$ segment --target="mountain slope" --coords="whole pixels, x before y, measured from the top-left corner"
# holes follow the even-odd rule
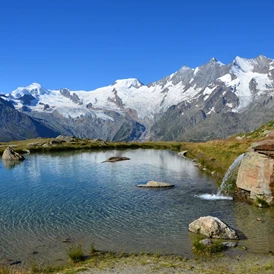
[[[29,117],[28,115],[21,113],[15,109],[11,103],[7,101],[0,97],[0,141],[9,141],[16,140],[33,138],[42,137],[52,137],[57,136],[57,133]]]

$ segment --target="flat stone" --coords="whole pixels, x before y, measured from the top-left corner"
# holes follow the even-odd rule
[[[126,157],[111,157],[105,161],[103,162],[115,162],[127,160],[130,160],[130,158]]]
[[[173,184],[171,184],[163,182],[150,181],[146,184],[141,184],[137,185],[138,187],[151,188],[168,188],[176,186]]]

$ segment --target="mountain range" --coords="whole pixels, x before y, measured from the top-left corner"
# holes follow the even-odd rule
[[[89,91],[78,90],[74,91],[64,88],[57,90],[48,90],[36,82],[26,87],[20,87],[8,94],[0,94],[0,141],[41,137],[53,137],[59,135],[71,135],[81,138],[101,139],[115,141],[149,140],[204,141],[211,139],[223,138],[236,133],[251,131],[274,118],[274,60],[261,55],[256,58],[250,59],[236,57],[230,64],[224,64],[214,58],[205,64],[196,68],[192,68],[184,66],[174,73],[158,81],[145,85],[135,78],[119,80],[108,86]]]

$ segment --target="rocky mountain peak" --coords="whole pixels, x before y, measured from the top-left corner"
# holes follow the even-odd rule
[[[263,55],[259,55],[259,56],[255,58],[245,59],[247,58],[242,58],[238,56],[233,60],[232,65],[232,73],[236,74],[240,72],[252,72],[263,73],[267,73],[270,69],[270,64],[271,64],[273,60],[268,58]]]
[[[11,92],[11,96],[14,98],[19,98],[25,95],[31,95],[35,97],[39,97],[41,95],[48,94],[49,92],[48,90],[44,88],[38,83],[33,83],[26,87],[19,87],[15,90]]]

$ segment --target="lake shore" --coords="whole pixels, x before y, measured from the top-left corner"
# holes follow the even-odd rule
[[[274,273],[274,258],[273,253],[251,253],[245,250],[240,250],[236,248],[231,251],[209,257],[199,256],[189,259],[176,256],[142,255],[113,255],[107,253],[103,256],[94,256],[83,262],[66,266],[56,267],[32,266],[28,269],[24,269],[19,265],[12,266],[8,271],[0,269],[0,273],[14,273],[18,274],[25,273],[81,273],[85,274],[94,273],[214,273]],[[217,178],[222,178],[224,172],[234,159],[245,150],[250,145],[250,141],[223,140],[204,143],[161,142],[152,142],[140,143],[136,142],[124,143],[115,143],[98,140],[76,140],[76,142],[70,143],[54,144],[42,147],[42,144],[48,143],[55,139],[38,139],[38,140],[28,140],[9,143],[0,143],[0,154],[5,147],[10,145],[20,152],[25,153],[27,149],[31,153],[42,153],[71,150],[93,150],[118,149],[146,148],[161,149],[167,149],[179,151],[188,150],[188,157],[198,160],[196,161],[201,164],[202,169]],[[227,158],[224,162],[222,157]],[[40,144],[35,144],[36,141]]]
[[[0,269],[0,273],[16,274],[31,273],[48,273],[71,274],[77,273],[86,274],[100,274],[102,273],[125,274],[161,273],[159,274],[170,273],[196,273],[211,274],[232,273],[236,274],[249,273],[274,273],[274,257],[272,253],[265,254],[251,253],[245,250],[239,250],[237,248],[221,254],[216,254],[209,256],[198,255],[191,259],[187,259],[179,256],[161,256],[157,254],[129,254],[131,255],[109,253],[99,254],[95,254],[83,262],[73,264],[72,262],[65,266],[53,267],[49,267],[33,265],[29,268],[23,268],[16,266]]]
[[[205,142],[190,142],[168,141],[153,141],[139,142],[135,141],[127,142],[113,142],[97,139],[94,140],[88,139],[73,138],[66,141],[58,138],[40,138],[36,139],[20,140],[9,142],[0,142],[0,156],[8,146],[12,148],[17,152],[22,154],[31,153],[46,153],[66,151],[89,151],[112,150],[141,149],[160,149],[178,151],[184,151],[184,156],[194,160],[198,168],[200,169],[221,181],[227,170],[232,163],[240,154],[244,153],[253,141],[257,140],[256,138],[242,139],[240,140],[233,137],[222,140],[216,140]]]

